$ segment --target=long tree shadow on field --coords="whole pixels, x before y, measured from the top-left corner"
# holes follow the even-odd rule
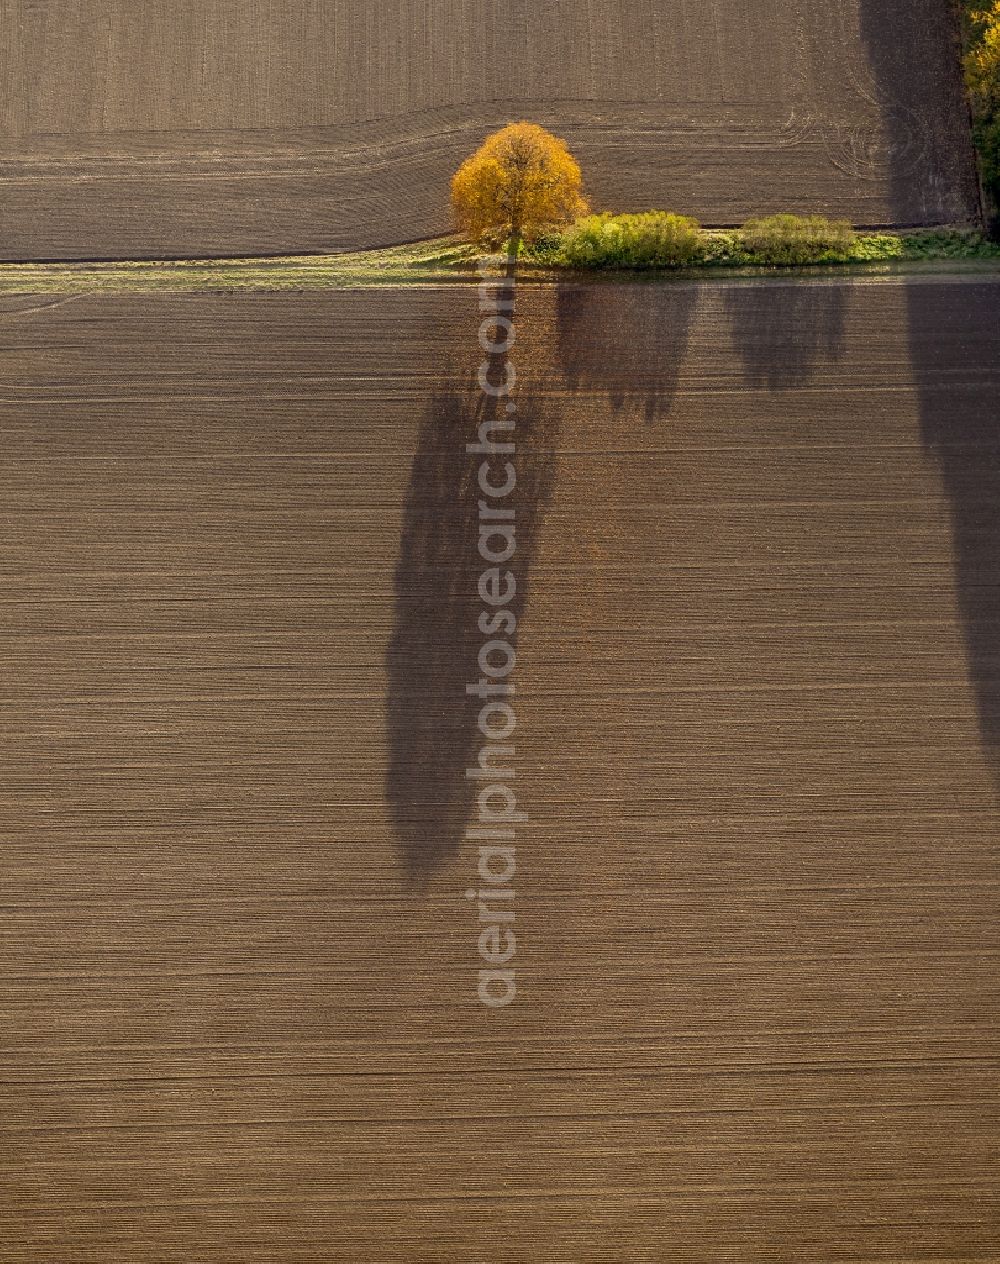
[[[751,386],[779,390],[804,385],[823,362],[830,363],[842,359],[845,353],[846,288],[842,285],[797,281],[786,284],[730,285],[723,292],[731,326],[732,344],[742,359],[745,378]]]
[[[1000,786],[1000,428],[1000,298],[996,284],[963,281],[950,284],[912,280],[906,285],[909,357],[919,405],[923,440],[937,460],[951,507],[956,598],[962,616],[968,675],[976,698],[982,752]],[[914,168],[914,152],[933,164],[944,142],[934,134],[913,135],[914,124],[926,111],[917,42],[928,41],[941,60],[940,75],[951,101],[952,129],[965,161],[965,183],[959,181],[952,193],[957,202],[954,218],[961,218],[960,205],[976,205],[974,162],[958,65],[956,15],[934,0],[915,0],[904,22],[886,0],[861,0],[861,27],[884,108],[883,116],[890,146],[892,206],[897,222],[912,222],[915,195],[925,184],[924,172]]]
[[[559,286],[557,296],[558,364],[568,389],[605,391],[616,413],[634,400],[641,408],[649,424],[670,415],[677,390],[698,291],[696,285],[684,282],[649,284],[633,283],[623,286],[609,283]]]
[[[904,7],[892,0],[859,0],[860,33],[870,65],[870,85],[856,84],[857,91],[870,94],[880,106],[888,161],[889,197],[895,223],[903,225],[962,221],[978,203],[971,134],[960,78],[956,7],[936,0],[910,0]],[[874,179],[874,167],[865,174]]]
[[[487,398],[476,381],[456,383],[434,394],[426,407],[411,471],[395,584],[395,627],[387,652],[387,721],[389,753],[386,789],[394,830],[409,881],[422,881],[459,850],[478,784],[466,776],[484,742],[476,721],[484,701],[465,692],[483,676],[477,657],[487,639],[477,621],[487,607],[477,592],[481,573],[490,566],[479,555],[479,472],[484,456],[465,452],[483,423],[506,418],[506,401]],[[515,430],[494,432],[494,441],[516,443],[516,455],[492,457],[490,481],[503,483],[505,460],[513,461],[517,485],[509,499],[488,502],[515,509],[517,552],[501,569],[513,571],[517,593],[506,606],[521,623],[529,597],[531,566],[537,550],[541,525],[553,488],[556,434],[555,412],[543,397],[517,390]],[[517,648],[517,632],[507,638]]]
[[[984,754],[996,778],[1000,779],[1000,299],[996,283],[962,283],[950,285],[914,282],[907,286],[911,363],[919,396],[923,439],[938,461],[943,482],[951,503],[956,594],[963,621],[969,677],[975,693]]]

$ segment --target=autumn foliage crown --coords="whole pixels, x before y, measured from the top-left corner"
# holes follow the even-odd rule
[[[518,121],[491,135],[476,153],[463,164],[452,180],[452,206],[458,227],[472,240],[495,246],[512,239],[532,241],[572,221],[588,209],[582,194],[581,170],[563,142],[536,124]]]

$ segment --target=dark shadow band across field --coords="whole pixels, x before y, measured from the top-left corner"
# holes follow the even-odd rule
[[[1000,781],[1000,438],[997,431],[1000,403],[993,375],[1000,358],[1000,315],[991,286],[970,281],[960,285],[927,284],[915,275],[906,286],[909,353],[925,443],[939,463],[942,480],[951,502],[956,595],[963,622],[969,677],[977,702],[984,757]],[[862,0],[862,31],[880,97],[887,132],[892,206],[901,218],[912,204],[917,181],[913,175],[927,147],[941,140],[928,125],[920,82],[900,71],[913,51],[895,37],[899,29],[880,0]],[[960,88],[957,17],[948,7],[918,0],[919,20],[904,29],[914,34],[933,30],[943,63],[942,78],[949,83],[956,117],[964,121],[957,143],[963,148],[968,181],[974,181],[974,160]],[[940,335],[953,327],[967,332],[961,342]],[[909,98],[899,99],[900,85],[909,85]]]
[[[993,286],[971,282],[960,285],[911,284],[907,288],[910,357],[918,394],[923,440],[938,462],[942,481],[951,503],[956,596],[963,623],[969,676],[976,698],[984,756],[1000,783],[1000,429],[1000,392],[996,387],[996,366],[1000,361],[1000,313]],[[966,331],[964,339],[942,341],[941,330],[960,327]]]
[[[409,880],[423,880],[458,851],[478,784],[466,775],[484,741],[476,720],[483,701],[466,691],[484,675],[477,659],[486,637],[478,624],[485,605],[479,594],[479,578],[489,564],[479,555],[482,454],[466,451],[486,429],[495,443],[514,441],[516,554],[503,569],[512,571],[517,589],[507,607],[520,625],[529,599],[530,574],[544,512],[552,494],[558,415],[542,395],[518,390],[514,431],[491,428],[506,418],[507,399],[485,394],[474,376],[456,376],[452,384],[431,394],[422,420],[407,493],[395,584],[394,628],[386,653],[388,754],[386,792],[397,843]],[[489,380],[502,381],[506,356],[495,357]],[[506,638],[517,650],[517,630]]]

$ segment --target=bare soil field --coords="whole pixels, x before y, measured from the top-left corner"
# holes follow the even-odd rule
[[[470,633],[476,558],[474,467],[464,455],[476,405],[478,298],[471,286],[297,295],[28,298],[4,300],[3,699],[3,1259],[11,1264],[557,1261],[977,1262],[997,1259],[997,896],[1000,584],[1000,282],[910,280],[533,288],[520,297],[518,790],[525,813],[516,879],[519,999],[493,1012],[476,1001],[475,855],[461,841],[474,736],[463,684],[477,675]]]
[[[432,236],[448,229],[446,189],[452,171],[491,128],[526,116],[565,135],[584,165],[595,204],[622,210],[670,207],[714,224],[737,224],[752,213],[823,210],[865,225],[965,222],[978,214],[971,145],[948,8],[941,0],[840,0],[825,6],[794,0],[529,0],[396,0],[392,3],[304,0],[176,0],[153,6],[126,0],[0,0],[4,60],[0,88],[0,259],[193,256],[354,249]]]

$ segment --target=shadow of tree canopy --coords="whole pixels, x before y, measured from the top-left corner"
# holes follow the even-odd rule
[[[978,202],[972,142],[959,67],[959,39],[956,7],[933,0],[911,0],[903,7],[889,0],[859,0],[860,32],[870,66],[870,85],[857,84],[858,92],[869,92],[879,104],[888,152],[889,198],[895,224],[910,225],[965,219]]]
[[[935,283],[912,280],[906,286],[909,357],[917,394],[923,440],[937,460],[951,509],[956,597],[962,618],[969,680],[975,694],[983,755],[1000,783],[1000,432],[1000,284],[962,280]],[[860,0],[861,25],[890,143],[892,209],[898,223],[912,223],[923,208],[920,171],[913,168],[915,145],[952,143],[963,148],[968,183],[955,190],[970,205],[976,205],[973,149],[961,86],[955,11],[929,0],[915,0],[902,23],[896,9],[884,0]],[[930,134],[923,78],[913,67],[920,65],[918,44],[928,41],[938,51],[940,90],[952,109],[937,111],[953,120],[943,131]],[[922,134],[913,138],[915,118]]]
[[[466,686],[480,680],[479,651],[487,639],[477,624],[485,605],[478,593],[479,575],[491,565],[479,555],[479,469],[485,457],[465,452],[483,422],[504,414],[507,401],[489,399],[475,381],[454,383],[431,396],[422,421],[409,482],[395,583],[394,629],[387,651],[388,802],[408,881],[422,882],[458,851],[478,786],[465,776],[484,742],[477,723],[481,699],[466,694]],[[493,482],[502,482],[502,461],[513,461],[517,487],[508,499],[491,503],[515,508],[517,552],[501,569],[513,571],[517,594],[507,605],[521,626],[529,598],[531,569],[555,475],[556,414],[543,396],[518,389],[514,432],[496,431],[496,442],[515,441],[515,455],[494,458]],[[517,649],[517,632],[506,638]]]
[[[913,282],[907,287],[911,362],[919,395],[923,440],[936,457],[951,506],[956,593],[962,617],[969,675],[975,693],[983,750],[995,776],[1000,777],[1000,284],[964,282],[943,284]]]
[[[637,281],[627,285],[600,283],[585,285],[559,285],[557,295],[557,359],[568,390],[604,390],[616,412],[635,400],[640,405],[648,424],[669,416],[676,394],[698,291],[695,284],[683,282],[646,284]]]
[[[776,390],[795,388],[806,383],[822,362],[837,362],[845,355],[845,328],[847,293],[846,285],[793,281],[786,284],[778,283],[733,284],[724,288],[723,297],[730,321],[732,344],[742,360],[745,379],[749,385]]]

